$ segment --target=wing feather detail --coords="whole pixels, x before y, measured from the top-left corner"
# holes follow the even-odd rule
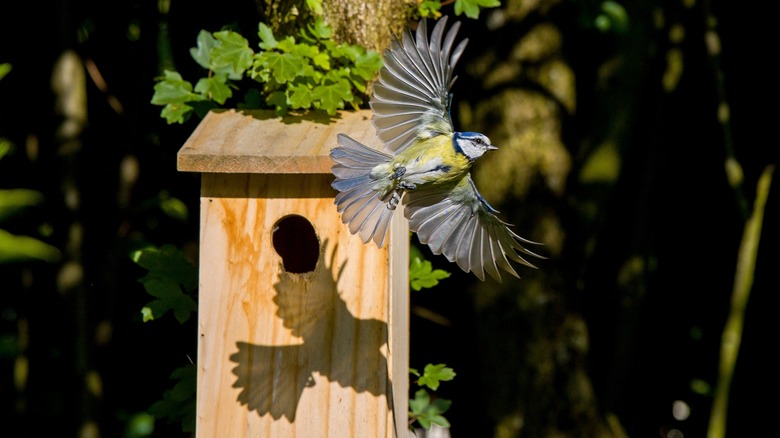
[[[421,20],[414,35],[408,28],[384,54],[385,63],[380,72],[379,79],[373,86],[373,94],[370,105],[374,114],[372,118],[378,136],[388,151],[398,153],[420,138],[427,138],[436,134],[452,134],[453,126],[449,114],[449,90],[454,82],[452,72],[467,43],[466,38],[453,48],[460,24],[456,22],[445,32],[447,16],[437,21],[429,39],[427,20]]]
[[[448,188],[438,188],[420,189],[408,192],[404,197],[405,213],[412,231],[416,232],[421,243],[429,245],[434,254],[442,254],[450,261],[455,263],[466,272],[472,272],[483,281],[486,273],[501,282],[500,268],[515,277],[519,277],[509,260],[531,267],[535,267],[520,254],[542,258],[522,245],[536,243],[520,237],[510,229],[510,225],[498,218],[494,209],[487,204],[478,192],[469,175],[458,184]]]

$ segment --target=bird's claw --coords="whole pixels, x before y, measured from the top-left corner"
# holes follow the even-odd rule
[[[393,167],[394,172],[395,173],[391,174],[390,179],[393,180],[397,179],[404,175],[406,172],[406,167],[402,166],[400,163],[396,163]]]

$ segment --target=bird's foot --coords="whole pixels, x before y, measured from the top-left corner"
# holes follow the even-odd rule
[[[399,181],[398,186],[398,188],[405,190],[412,190],[416,189],[416,184],[404,181]]]
[[[387,204],[387,208],[391,210],[395,210],[400,201],[401,196],[400,195],[397,191],[394,191],[390,199]]]
[[[402,166],[400,163],[396,163],[393,167],[394,173],[390,175],[390,179],[393,180],[397,179],[404,175],[406,172],[406,167]]]

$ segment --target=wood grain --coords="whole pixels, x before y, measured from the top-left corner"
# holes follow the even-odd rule
[[[340,112],[336,118],[319,113],[312,113],[306,116],[290,115],[280,118],[273,111],[263,110],[242,111],[226,110],[209,112],[178,152],[178,170],[196,172],[257,173],[267,174],[288,173],[330,173],[331,161],[327,154],[336,144],[336,134],[344,133],[363,143],[373,147],[379,147],[374,128],[370,122],[371,112],[367,110],[347,112]]]
[[[350,234],[335,208],[328,154],[338,132],[351,132],[358,138],[374,132],[365,115],[343,114],[340,121],[360,126],[323,127],[310,120],[291,125],[234,112],[209,114],[179,154],[179,169],[202,172],[201,203],[197,437],[407,437],[408,379],[408,225],[400,210],[393,219],[387,247],[381,249]],[[274,247],[274,232],[280,232],[279,223],[294,214],[306,219],[316,235],[316,264],[310,273],[288,273],[278,247]],[[255,138],[278,139],[273,146],[261,146]]]

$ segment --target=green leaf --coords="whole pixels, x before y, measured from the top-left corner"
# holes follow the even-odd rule
[[[1,79],[11,72],[12,68],[12,64],[8,63],[0,63],[0,79]]]
[[[215,72],[221,67],[229,67],[231,72],[240,76],[247,69],[252,66],[254,53],[249,47],[248,40],[236,32],[225,30],[213,34],[220,44],[211,49],[211,65]]]
[[[0,189],[0,222],[15,215],[25,209],[34,206],[39,205],[43,202],[44,198],[40,192],[28,189]]]
[[[315,23],[307,25],[307,28],[310,33],[317,38],[320,39],[326,40],[331,38],[333,33],[331,27],[327,25],[322,17],[317,17]]]
[[[306,109],[311,108],[312,102],[314,98],[312,91],[307,85],[302,83],[290,86],[288,90],[290,106],[295,109]]]
[[[321,52],[312,57],[312,61],[314,65],[324,70],[330,70],[330,56],[325,52]]]
[[[275,49],[278,43],[273,34],[272,30],[265,24],[261,22],[259,25],[259,29],[258,34],[261,40],[259,47],[265,50],[271,50]]]
[[[344,58],[354,62],[358,59],[358,57],[365,53],[365,49],[359,46],[355,45],[339,45],[331,50],[331,56],[335,58]]]
[[[415,393],[415,398],[409,400],[409,405],[410,409],[409,418],[415,420],[424,428],[429,430],[432,424],[436,424],[443,427],[449,427],[450,423],[441,415],[448,410],[451,405],[451,401],[442,399],[437,399],[432,402],[427,391],[422,388]]]
[[[207,78],[201,78],[195,86],[195,91],[202,94],[210,97],[211,99],[220,104],[224,104],[226,100],[232,96],[232,89],[226,84],[227,78],[225,75],[220,74]]]
[[[439,281],[450,276],[449,272],[439,269],[433,269],[430,261],[422,259],[418,257],[415,257],[411,260],[409,272],[410,284],[413,290],[418,291],[424,288],[430,288],[438,285]]]
[[[204,98],[194,93],[191,83],[184,80],[179,73],[166,70],[164,73],[164,77],[158,80],[154,87],[155,92],[152,98],[151,103],[155,105],[180,104],[195,100],[200,100]]]
[[[165,119],[168,124],[179,123],[183,123],[189,119],[190,114],[193,110],[193,107],[185,104],[176,104],[170,103],[165,106],[161,111],[161,117]]]
[[[151,308],[146,306],[141,309],[142,317],[143,322],[146,322],[154,320],[154,314]]]
[[[305,3],[308,9],[315,15],[322,15],[323,13],[322,4],[322,0],[306,0]]]
[[[318,103],[319,108],[323,109],[330,115],[335,115],[337,110],[344,107],[344,101],[351,101],[353,98],[349,82],[343,78],[334,80],[334,75],[329,74],[323,82],[329,82],[315,87],[312,93],[314,98]]]
[[[377,72],[378,72],[384,63],[378,53],[374,51],[368,51],[370,52],[363,53],[357,56],[355,60],[355,65],[354,72],[363,79],[367,81],[373,79]]]
[[[56,262],[60,260],[61,256],[61,252],[55,247],[33,237],[15,235],[0,228],[0,264],[38,260],[48,262]]]
[[[432,365],[434,364],[427,364],[424,369],[423,375],[419,377],[417,383],[421,386],[426,386],[432,390],[437,390],[441,381],[451,381],[456,375],[453,369],[448,367],[444,364]]]
[[[257,109],[263,107],[263,102],[261,94],[259,89],[255,88],[250,88],[244,96],[243,102],[238,103],[238,109]]]
[[[479,17],[480,7],[485,8],[500,7],[500,0],[456,0],[454,8],[456,15],[460,15],[464,13],[468,18],[476,19]]]
[[[132,252],[131,257],[136,264],[148,270],[147,274],[139,280],[150,295],[157,298],[145,306],[150,310],[143,310],[144,320],[158,319],[170,310],[181,324],[186,322],[193,312],[197,311],[197,304],[190,295],[197,289],[198,275],[197,268],[186,259],[181,251],[171,245],[164,245],[160,249],[152,247]]]
[[[211,33],[205,30],[201,30],[197,38],[197,47],[190,49],[190,53],[193,59],[202,67],[206,69],[211,69],[210,54],[211,50],[219,44],[216,38],[213,37]]]
[[[441,6],[441,1],[437,0],[432,1],[430,0],[425,0],[420,2],[418,6],[418,12],[421,18],[431,18],[438,19],[441,15],[440,10]]]
[[[194,432],[195,426],[196,400],[197,374],[197,368],[193,363],[176,369],[171,375],[171,379],[176,381],[172,389],[166,390],[163,394],[163,399],[151,405],[148,410],[155,418],[162,419],[166,419],[169,424],[176,422],[181,422],[183,432]]]
[[[270,94],[266,100],[268,104],[274,107],[277,115],[281,116],[286,114],[288,110],[288,105],[286,93],[282,91],[275,91]]]
[[[289,53],[293,53],[296,47],[296,43],[294,37],[288,36],[281,40],[278,44],[276,48],[280,51]]]
[[[14,148],[14,146],[12,142],[7,139],[3,137],[0,137],[0,159],[9,154]]]
[[[267,52],[263,54],[264,60],[263,65],[270,70],[273,76],[274,80],[281,84],[288,82],[295,78],[303,68],[305,64],[301,56],[288,53]]]

